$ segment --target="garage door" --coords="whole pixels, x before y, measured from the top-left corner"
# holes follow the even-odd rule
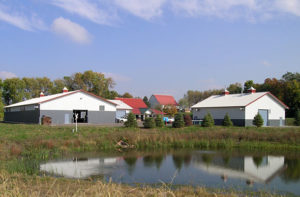
[[[263,126],[267,126],[268,124],[268,110],[259,109],[258,111],[262,118],[263,118],[264,122]]]

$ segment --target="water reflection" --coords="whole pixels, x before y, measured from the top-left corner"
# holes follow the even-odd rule
[[[165,153],[161,154],[157,153],[149,154],[136,153],[133,155],[129,154],[115,157],[86,158],[82,159],[76,158],[67,160],[51,161],[40,165],[40,170],[55,176],[63,176],[69,178],[76,178],[103,177],[108,180],[110,178],[116,182],[129,183],[159,183],[163,182],[167,183],[174,179],[174,184],[203,185],[213,187],[246,187],[250,186],[254,189],[274,188],[300,195],[300,189],[298,185],[300,184],[300,159],[286,158],[283,156],[244,155],[231,153],[224,153],[208,151],[188,151],[186,152]]]

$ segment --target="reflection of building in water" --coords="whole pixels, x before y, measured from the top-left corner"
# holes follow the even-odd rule
[[[109,173],[113,171],[118,162],[118,158],[110,158],[90,159],[86,159],[74,158],[73,160],[50,162],[48,162],[40,165],[40,170],[44,172],[59,176],[62,176],[68,178],[76,178],[80,179],[98,175],[104,175]]]
[[[253,157],[233,157],[229,159],[225,159],[220,156],[217,156],[213,154],[204,154],[198,155],[193,157],[193,165],[197,168],[210,173],[211,174],[219,175],[222,179],[226,182],[228,178],[237,178],[244,179],[250,183],[256,182],[267,183],[271,180],[283,170],[285,166],[284,163],[284,157],[279,157],[271,156],[261,157],[258,163]],[[208,160],[207,157],[212,157]]]

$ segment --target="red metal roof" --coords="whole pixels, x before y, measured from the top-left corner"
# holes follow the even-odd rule
[[[155,109],[151,109],[152,112],[157,115],[164,115],[167,114],[163,112]]]
[[[144,102],[142,99],[132,98],[116,98],[116,100],[120,100],[122,101],[131,107],[135,109],[144,108],[148,108],[148,107]]]
[[[152,96],[156,96],[155,97],[160,105],[178,105],[173,96],[167,95],[154,95]]]
[[[141,111],[137,108],[133,108],[132,111],[133,114],[137,115],[141,115]]]

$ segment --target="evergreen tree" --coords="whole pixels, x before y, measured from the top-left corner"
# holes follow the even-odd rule
[[[180,128],[184,127],[185,123],[184,122],[183,115],[180,113],[179,113],[175,115],[175,119],[173,123],[173,127],[176,128]]]
[[[143,100],[146,105],[150,108],[151,106],[147,96],[144,96]]]
[[[202,124],[203,127],[210,127],[214,126],[214,120],[210,113],[207,113],[205,116],[203,121]]]
[[[226,113],[225,117],[224,115],[223,126],[233,126],[233,124],[228,113]]]
[[[155,123],[156,127],[163,127],[164,125],[164,123],[161,115],[157,115],[157,117],[155,119]]]
[[[192,121],[191,116],[190,114],[185,114],[184,117],[185,126],[191,126],[192,125]]]
[[[153,118],[151,117],[147,117],[149,118],[146,118],[143,124],[145,128],[154,128],[155,126],[155,122]]]
[[[262,127],[264,123],[264,121],[260,114],[258,112],[257,115],[254,117],[253,124],[254,125],[258,127]]]
[[[124,124],[125,127],[134,127],[132,128],[137,127],[137,122],[134,114],[133,113],[129,113],[127,117],[127,120]]]
[[[295,122],[293,123],[297,126],[300,126],[300,110],[297,110],[295,117]]]

